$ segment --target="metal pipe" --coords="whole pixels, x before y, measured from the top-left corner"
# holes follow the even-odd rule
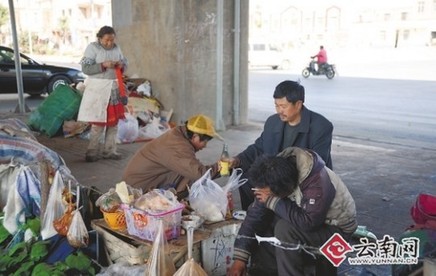
[[[19,113],[25,113],[25,106],[24,99],[23,84],[22,71],[21,67],[19,47],[18,43],[16,27],[16,23],[14,7],[13,0],[9,0],[9,8],[11,24],[11,28],[12,32],[14,48],[14,54],[15,62],[16,76],[18,95],[18,101]]]
[[[223,0],[217,0],[217,25],[216,48],[216,116],[215,120],[216,124],[216,128],[219,130],[225,130],[225,124],[223,120],[223,27],[223,17],[224,11]]]
[[[233,125],[239,125],[240,121],[240,62],[240,0],[235,0],[234,13],[234,26],[235,24],[234,31],[234,67],[233,88]]]

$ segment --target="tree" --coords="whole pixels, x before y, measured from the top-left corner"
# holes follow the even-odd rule
[[[9,19],[9,13],[8,8],[4,7],[5,6],[0,5],[0,29]]]

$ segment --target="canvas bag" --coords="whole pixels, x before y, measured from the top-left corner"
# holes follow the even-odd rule
[[[411,208],[410,212],[413,220],[420,226],[424,228],[435,229],[436,231],[436,196],[429,194],[424,193],[420,193],[417,198],[415,204]]]

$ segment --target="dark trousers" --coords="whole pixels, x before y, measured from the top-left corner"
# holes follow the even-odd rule
[[[258,250],[252,256],[253,267],[249,275],[270,275],[289,276],[287,275],[298,276],[303,275],[324,276],[337,275],[337,268],[332,265],[323,255],[316,254],[316,259],[302,250],[287,250],[276,247],[266,243],[260,243]],[[347,241],[351,235],[346,235],[338,228],[334,226],[326,225],[316,231],[312,232],[304,231],[284,220],[279,219],[274,227],[274,236],[283,242],[294,244],[303,244],[315,247],[320,247],[335,233],[340,233]]]

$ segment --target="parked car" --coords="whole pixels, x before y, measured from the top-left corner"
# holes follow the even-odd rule
[[[249,67],[270,67],[274,70],[279,68],[284,69],[289,69],[290,65],[290,60],[285,57],[283,53],[279,49],[279,48],[272,44],[268,43],[249,43],[249,53],[248,57],[249,61]]]
[[[74,68],[44,64],[45,63],[40,63],[29,57],[21,53],[20,54],[23,82],[23,92],[32,95],[39,95],[52,92],[59,84],[65,84],[69,85],[73,83],[77,84],[85,79],[86,75],[82,72]],[[17,93],[17,86],[14,50],[8,47],[0,46],[0,93]]]

